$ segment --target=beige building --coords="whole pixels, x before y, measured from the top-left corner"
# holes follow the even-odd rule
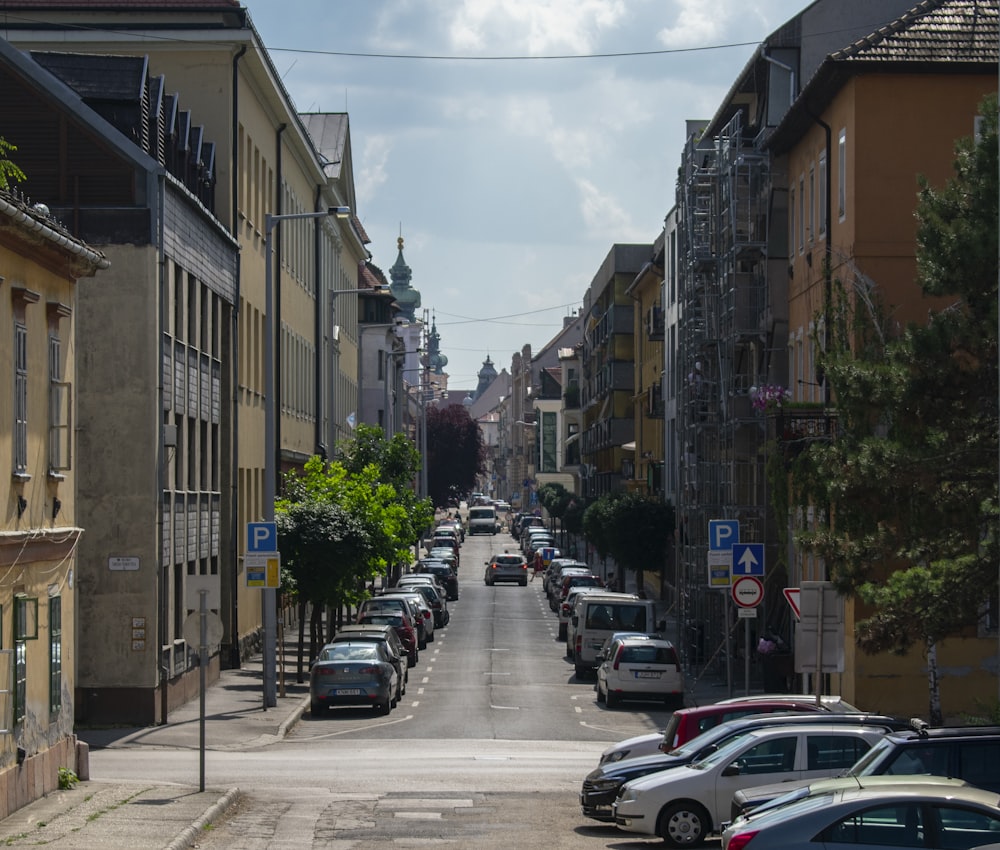
[[[0,456],[7,457],[12,467],[0,527],[0,728],[0,818],[59,786],[59,768],[77,769],[74,711],[76,648],[77,548],[83,532],[76,520],[75,484],[78,471],[74,435],[76,360],[75,310],[77,281],[109,267],[105,256],[73,237],[41,207],[29,207],[21,197],[0,190],[0,329],[0,361],[9,365],[7,391],[0,395]],[[11,82],[7,72],[0,69],[0,87]]]
[[[294,468],[319,451],[332,454],[358,412],[358,267],[367,256],[363,232],[357,223],[349,137],[343,120],[339,162],[324,157],[289,99],[246,10],[230,0],[217,0],[193,6],[164,7],[161,3],[137,2],[108,11],[87,3],[17,3],[33,23],[7,27],[7,37],[20,48],[148,58],[150,79],[164,79],[187,110],[184,127],[198,126],[211,145],[212,179],[205,203],[239,251],[237,295],[228,318],[203,297],[205,275],[200,268],[180,268],[166,283],[174,316],[162,331],[186,347],[190,371],[198,372],[202,345],[218,345],[221,395],[227,423],[215,444],[203,419],[163,406],[160,423],[150,425],[150,440],[161,426],[166,448],[160,470],[164,482],[134,495],[129,507],[94,517],[92,568],[99,572],[110,557],[136,552],[117,541],[125,515],[130,535],[138,527],[164,543],[150,551],[150,568],[134,591],[151,615],[147,623],[149,646],[140,669],[125,683],[114,657],[95,661],[92,689],[108,688],[105,712],[115,705],[115,691],[139,689],[129,697],[147,717],[162,717],[174,701],[189,698],[192,663],[181,633],[190,606],[186,564],[220,578],[219,614],[225,627],[220,662],[232,667],[261,646],[261,590],[247,587],[242,563],[247,523],[266,519],[265,472]],[[265,331],[270,318],[274,329],[274,397],[266,395]],[[121,619],[123,598],[112,591],[93,613],[95,618]],[[271,220],[273,309],[266,304],[268,216],[304,216]],[[265,458],[265,420],[272,411],[276,418],[277,458]],[[219,458],[219,477],[203,490],[206,457]],[[194,169],[207,166],[207,149],[188,147]],[[209,448],[176,464],[179,451],[192,443]],[[124,348],[119,358],[100,361],[110,377],[129,352]],[[177,360],[163,376],[164,386],[182,374]],[[155,400],[158,377],[143,384],[149,400]],[[137,276],[156,279],[154,266],[134,268]],[[166,665],[171,685],[165,691],[158,672]],[[346,218],[325,214],[330,208],[350,208]],[[211,508],[211,492],[220,493],[219,512]]]

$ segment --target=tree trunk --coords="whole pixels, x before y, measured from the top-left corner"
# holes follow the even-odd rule
[[[939,671],[937,662],[936,643],[932,640],[927,640],[927,668],[929,691],[929,721],[932,726],[938,726],[943,725],[940,697],[940,690]]]
[[[302,684],[304,680],[304,662],[305,624],[306,602],[304,598],[300,598],[298,605],[299,611],[298,634],[298,648],[297,671],[297,683]]]

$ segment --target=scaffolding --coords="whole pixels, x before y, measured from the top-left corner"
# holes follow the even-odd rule
[[[766,383],[781,383],[774,376],[785,369],[784,358],[775,357],[775,346],[785,342],[775,339],[769,300],[768,271],[769,204],[771,184],[768,156],[745,141],[741,113],[737,113],[716,138],[690,139],[683,154],[677,189],[677,203],[682,223],[678,248],[679,314],[678,337],[678,440],[681,459],[678,502],[681,529],[678,545],[682,647],[689,669],[726,668],[735,613],[728,601],[728,591],[709,587],[709,520],[738,519],[741,542],[776,543],[768,508],[765,470],[766,418],[753,407],[752,389]]]

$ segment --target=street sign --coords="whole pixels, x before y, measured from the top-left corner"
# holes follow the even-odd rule
[[[276,522],[252,522],[247,524],[247,552],[268,552],[272,553],[278,551]]]
[[[796,620],[801,620],[800,597],[800,588],[784,588],[783,593],[789,605]]]
[[[708,587],[713,588],[729,588],[731,584],[731,550],[711,551],[707,552],[708,560]]]
[[[742,608],[754,608],[760,604],[764,596],[764,590],[763,583],[756,576],[741,576],[734,578],[731,590],[732,597],[736,605]]]
[[[711,551],[730,550],[739,540],[739,520],[728,520],[716,519],[709,521],[709,547]]]
[[[737,543],[732,545],[732,568],[733,576],[764,576],[764,547],[762,543]]]
[[[247,587],[272,588],[280,588],[280,554],[276,552],[268,553],[247,553],[244,557],[244,562]]]
[[[844,599],[835,590],[830,582],[816,581],[802,581],[800,591],[800,622],[795,631],[795,672],[816,672],[818,666],[822,672],[844,672],[845,622]]]

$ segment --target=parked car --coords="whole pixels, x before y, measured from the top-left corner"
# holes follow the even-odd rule
[[[313,717],[323,716],[329,708],[336,706],[371,706],[387,715],[396,704],[399,688],[397,672],[385,644],[371,641],[345,641],[325,645],[310,670],[310,712]]]
[[[425,620],[419,604],[413,599],[400,594],[382,594],[362,601],[358,611],[358,623],[364,615],[372,613],[393,613],[399,611],[404,613],[412,626],[416,635],[418,649],[425,649],[427,641],[427,632]],[[428,607],[427,614],[431,614]]]
[[[605,592],[600,594],[588,594],[579,598],[571,619],[573,630],[572,657],[577,678],[581,679],[595,671],[600,663],[597,656],[607,638],[615,631],[629,631],[649,633],[655,631],[655,603],[648,599],[641,599],[634,595]]]
[[[852,764],[886,734],[884,727],[855,727],[819,723],[809,726],[757,729],[737,738],[702,760],[630,781],[623,786],[613,806],[615,822],[623,831],[661,837],[668,847],[697,846],[710,834],[722,831],[722,824],[729,820],[731,797],[738,790],[788,779],[832,777]]]
[[[962,848],[996,848],[1000,842],[1000,798],[995,792],[958,784],[939,777],[929,781],[921,777],[882,782],[886,777],[840,779],[818,792],[733,822],[723,833],[722,846],[727,850],[796,850],[809,847],[838,848]]]
[[[422,642],[421,649],[425,648],[427,643],[433,642],[435,638],[435,619],[433,610],[424,597],[417,589],[401,588],[392,588],[380,594],[381,598],[390,598],[397,597],[406,599],[413,607],[415,619],[422,624]],[[420,633],[418,628],[418,637]]]
[[[457,573],[459,566],[459,560],[454,551],[448,548],[437,547],[430,550],[427,554],[425,560],[432,561],[440,561],[447,564]]]
[[[910,721],[915,728],[895,731],[888,735],[846,772],[847,776],[861,777],[881,775],[904,777],[915,775],[928,775],[959,778],[977,787],[1000,793],[1000,726],[930,727],[920,720]],[[805,783],[794,783],[776,787],[772,785],[735,792],[730,813],[734,818],[770,801]]]
[[[565,599],[560,603],[558,608],[559,622],[557,636],[557,640],[565,642],[567,637],[567,630],[572,610],[576,602],[577,598],[580,594],[599,592],[603,592],[603,587],[595,586],[575,586],[570,589]]]
[[[591,574],[571,574],[563,576],[557,591],[553,596],[556,606],[553,610],[558,610],[558,606],[566,597],[570,589],[579,586],[584,586],[598,588],[604,588],[604,582],[599,576]]]
[[[643,749],[629,742],[639,741],[646,745],[645,737],[628,739],[605,751],[598,766],[584,779],[580,795],[581,807],[585,816],[604,821],[613,821],[612,806],[622,786],[630,780],[704,759],[736,738],[755,729],[815,725],[818,719],[815,712],[792,713],[777,712],[768,714],[752,715],[725,722],[708,730],[681,747],[668,752]],[[822,718],[822,723],[853,726],[879,726],[889,731],[905,728],[907,720],[887,715],[845,714],[826,713]],[[624,751],[629,757],[619,759],[614,756]]]
[[[544,588],[549,599],[551,609],[553,597],[563,578],[567,575],[573,574],[578,575],[591,575],[592,571],[586,564],[568,559],[554,559],[544,575]]]
[[[334,643],[348,641],[370,641],[384,643],[388,649],[393,662],[397,669],[398,681],[397,701],[405,694],[408,677],[409,665],[407,655],[394,628],[390,625],[358,624],[348,624],[341,627],[328,643]]]
[[[375,612],[365,613],[358,617],[357,625],[366,626],[390,626],[395,630],[407,657],[408,667],[414,667],[419,661],[419,651],[417,631],[415,627],[409,620],[408,616],[399,610],[391,610],[383,613]]]
[[[684,678],[676,651],[672,643],[662,638],[635,635],[613,638],[608,648],[601,653],[601,662],[597,670],[597,701],[611,708],[626,700],[654,699],[662,701],[672,708],[682,707],[684,699]]]
[[[423,596],[432,613],[434,630],[447,626],[450,621],[450,613],[447,606],[446,596],[442,588],[440,591],[435,580],[432,576],[410,576],[408,581],[400,581],[397,585],[398,590],[415,590]],[[433,631],[430,639],[433,640]]]
[[[528,562],[520,554],[505,552],[492,556],[485,564],[484,583],[488,586],[492,586],[499,582],[515,582],[525,587],[529,580]]]
[[[460,554],[460,543],[456,535],[435,535],[426,546],[428,554],[440,549],[447,550],[451,550],[455,557],[456,561],[456,566],[460,564],[461,559]]]
[[[687,708],[674,712],[664,730],[662,738],[663,748],[669,750],[679,747],[716,725],[726,721],[755,714],[774,712],[801,711],[851,713],[861,713],[858,709],[835,696],[824,696],[818,704],[814,695],[754,695],[741,698],[726,699],[709,705]]]
[[[464,542],[466,533],[464,524],[460,518],[456,517],[442,520],[438,523],[437,528],[453,528],[458,535],[460,542]]]
[[[455,601],[459,599],[459,585],[457,575],[453,567],[444,561],[436,561],[426,558],[415,567],[415,571],[419,574],[427,573],[435,576],[443,583],[448,601]]]

